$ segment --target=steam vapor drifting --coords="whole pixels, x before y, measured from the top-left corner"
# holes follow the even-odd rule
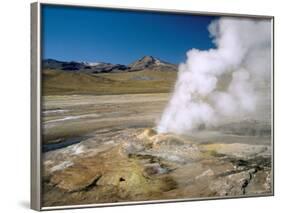
[[[180,64],[178,76],[172,97],[162,115],[156,130],[160,133],[166,132],[183,133],[205,127],[211,127],[222,123],[228,119],[242,119],[246,117],[256,118],[257,114],[257,108],[262,106],[265,100],[263,99],[265,95],[262,89],[263,85],[270,85],[271,71],[271,24],[269,20],[262,20],[235,18],[221,18],[212,22],[208,27],[209,32],[217,49],[202,50],[193,49],[187,52],[187,59],[185,63]],[[268,91],[270,95],[269,86]]]

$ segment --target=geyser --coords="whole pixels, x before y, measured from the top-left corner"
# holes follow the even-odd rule
[[[258,119],[265,105],[269,104],[270,98],[271,64],[271,22],[268,20],[262,20],[239,18],[221,18],[212,22],[208,27],[210,35],[216,47],[215,49],[203,50],[192,49],[187,52],[187,59],[185,63],[180,64],[177,81],[175,85],[174,91],[157,125],[157,130],[159,133],[170,132],[182,134],[193,130],[197,130],[203,127],[207,128],[221,124],[227,120]]]

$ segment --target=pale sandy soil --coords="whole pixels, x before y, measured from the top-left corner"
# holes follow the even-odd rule
[[[220,127],[185,135],[158,134],[152,129],[159,118],[169,98],[169,94],[154,94],[112,95],[98,96],[82,95],[50,96],[44,97],[43,106],[43,130],[44,134],[43,147],[43,206],[83,204],[146,200],[157,200],[191,198],[237,196],[268,195],[272,194],[271,147],[270,122],[266,121],[249,121],[229,123]],[[255,129],[260,129],[256,135]]]
[[[82,134],[87,134],[99,129],[106,128],[115,128],[120,129],[130,127],[145,127],[154,126],[156,121],[160,116],[163,109],[169,98],[169,94],[163,93],[161,94],[142,94],[120,95],[91,96],[85,95],[53,96],[44,97],[43,102],[43,126],[45,138],[46,138],[45,143],[50,143],[52,139],[56,139],[60,137],[79,136]]]

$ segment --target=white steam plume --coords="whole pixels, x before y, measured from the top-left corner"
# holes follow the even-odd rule
[[[255,118],[259,112],[258,107],[262,108],[265,96],[270,94],[271,65],[271,25],[270,20],[262,20],[235,18],[220,18],[209,25],[208,29],[215,45],[217,49],[211,49],[204,51],[193,49],[187,52],[187,59],[185,63],[179,65],[179,70],[178,77],[173,94],[158,124],[157,129],[158,133],[169,132],[180,133],[180,134],[203,127],[211,127],[222,123],[228,119],[241,119],[247,117]]]

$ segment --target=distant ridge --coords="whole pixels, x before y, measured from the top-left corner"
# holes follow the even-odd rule
[[[159,59],[152,56],[145,56],[140,59],[135,61],[129,65],[115,64],[108,63],[102,62],[87,62],[65,61],[61,61],[53,59],[47,59],[43,60],[42,65],[43,69],[52,69],[56,70],[76,72],[94,73],[98,73],[131,72],[144,70],[161,71],[177,71],[177,65],[163,61]]]
[[[173,64],[166,62],[152,56],[145,56],[140,59],[136,61],[129,65],[130,69],[133,70],[138,71],[136,70],[151,69],[157,69],[161,70],[161,68],[169,68],[170,70],[177,69],[177,66]]]

